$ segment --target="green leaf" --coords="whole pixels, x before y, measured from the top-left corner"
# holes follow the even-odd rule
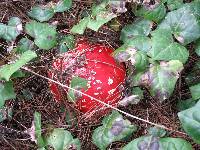
[[[190,87],[190,91],[192,96],[192,99],[195,100],[200,99],[200,83],[195,85]]]
[[[163,21],[159,26],[160,29],[169,30],[173,33],[176,39],[181,43],[185,45],[190,43],[193,41],[197,40],[200,36],[200,26],[198,16],[199,18],[200,9],[199,11],[200,5],[200,3],[196,3],[196,5],[195,6],[192,2],[191,4],[186,4],[182,7],[178,9],[168,13],[164,20]]]
[[[13,99],[17,98],[16,97],[16,94],[15,94],[13,86],[13,82],[11,81],[7,81],[9,82],[1,83],[0,81],[0,108],[3,108],[4,105],[6,100]]]
[[[115,50],[114,54],[117,54],[118,52],[125,51],[129,51],[131,49],[139,50],[144,52],[148,52],[151,48],[151,42],[150,38],[143,36],[137,36],[137,37],[131,40],[129,40],[124,44],[122,46]]]
[[[6,81],[10,81],[9,80],[12,74],[18,70],[24,65],[34,58],[38,57],[37,56],[35,52],[29,50],[25,52],[24,52],[16,62],[11,64],[4,65],[4,66],[0,68],[0,78],[5,79]]]
[[[85,30],[87,27],[88,22],[90,21],[90,17],[84,17],[84,18],[80,20],[78,24],[73,26],[73,27],[70,31],[71,33],[78,34],[83,34]]]
[[[174,10],[180,8],[183,4],[183,0],[167,0],[167,6],[169,10]]]
[[[200,108],[199,110],[200,104],[200,100],[196,105],[191,108],[188,109],[180,112],[179,111],[178,116],[181,122],[182,126],[185,131],[196,143],[200,144],[200,129],[199,131],[200,123],[200,118],[199,113],[200,115]]]
[[[193,67],[186,77],[185,76],[185,80],[188,86],[190,86],[200,83],[200,60],[196,60],[198,61],[193,65]]]
[[[30,10],[32,11],[28,12],[28,15],[33,18],[41,22],[48,21],[49,19],[53,17],[54,13],[54,9],[48,6],[35,6]]]
[[[144,91],[139,87],[134,87],[133,89],[132,87],[131,93],[135,95],[139,95],[138,96],[139,99],[143,99],[144,97]]]
[[[14,72],[11,77],[11,79],[16,78],[22,78],[26,76],[26,75],[23,71],[19,70],[15,72]]]
[[[187,60],[189,56],[189,53],[186,48],[178,43],[174,42],[171,33],[170,34],[169,30],[163,29],[159,29],[161,30],[156,30],[153,32],[152,33],[152,48],[149,52],[150,56],[155,60],[165,60],[163,61],[177,60],[182,61],[180,62],[185,63]]]
[[[83,34],[86,28],[90,28],[91,30],[98,31],[99,28],[104,24],[108,22],[112,19],[116,17],[117,17],[117,15],[110,11],[106,9],[107,4],[108,6],[108,1],[104,1],[98,5],[94,5],[92,8],[92,15],[84,18],[80,20],[78,24],[74,26],[73,27],[70,31],[71,31],[71,33]]]
[[[192,107],[196,104],[196,100],[194,100],[191,98],[192,99],[183,100],[179,100],[177,106],[179,111],[182,111],[188,109]]]
[[[25,29],[26,29],[26,33],[35,38],[35,40],[34,41],[37,46],[41,49],[43,49],[48,50],[52,48],[56,45],[56,36],[57,32],[56,31],[56,27],[48,24],[46,23],[40,23],[35,21],[31,21],[31,22],[26,24]]]
[[[69,49],[74,49],[75,43],[75,41],[74,36],[70,35],[66,36],[64,36],[61,41],[59,47],[60,54],[61,53],[67,52]]]
[[[13,17],[8,21],[8,25],[6,25],[2,23],[0,23],[0,38],[2,38],[8,41],[14,41],[19,34],[20,36],[20,32],[21,33],[23,29],[22,30],[22,25],[21,20],[17,17]]]
[[[145,52],[139,51],[136,53],[134,60],[135,58],[135,62],[134,65],[136,69],[136,71],[141,71],[146,70],[147,67],[149,63],[148,60],[147,54],[143,53]]]
[[[125,26],[121,31],[120,40],[124,42],[125,44],[128,41],[132,41],[132,39],[137,37],[138,36],[144,36],[144,37],[149,35],[150,32],[153,24],[153,22],[145,19],[141,20],[138,20],[134,22],[131,24]]]
[[[137,10],[135,14],[137,15],[135,16],[140,16],[145,18],[146,19],[151,20],[157,23],[158,23],[165,17],[166,13],[166,9],[164,5],[165,4],[159,3],[161,4],[156,4],[152,7],[154,8],[152,8],[145,6],[144,6],[138,10]]]
[[[77,150],[80,150],[81,149],[81,145],[79,140],[77,139],[73,139],[73,137],[69,131],[59,128],[55,128],[52,133],[50,133],[46,139],[48,145],[52,146],[55,150],[67,150],[71,148],[69,147],[72,147]]]
[[[41,148],[45,146],[45,144],[44,140],[42,136],[41,121],[41,114],[39,112],[35,112],[34,115],[34,120],[35,134],[35,139],[36,137],[38,147]]]
[[[198,39],[195,43],[195,51],[198,56],[200,56],[200,39]]]
[[[155,137],[164,137],[165,136],[167,132],[163,129],[156,127],[150,127],[148,130],[148,134]]]
[[[103,124],[103,125],[95,129],[95,130],[92,136],[93,142],[100,150],[105,150],[107,146],[113,142],[121,140],[130,135],[137,130],[136,126],[132,125],[131,126],[131,122],[127,120],[124,120],[121,114],[120,115],[117,111],[113,111],[112,114],[104,118],[102,122]]]
[[[145,149],[152,150],[185,150],[193,150],[192,145],[190,143],[183,139],[179,138],[159,138],[151,136],[142,136],[142,137],[135,139],[126,145],[126,146],[121,149],[124,150],[147,150]]]
[[[152,65],[147,72],[143,73],[142,72],[138,74],[134,75],[133,80],[133,84],[136,85],[144,85],[151,88],[150,89],[151,94],[157,98],[162,102],[170,97],[173,92],[176,82],[179,77],[179,74],[182,69],[183,69],[183,65],[180,61],[176,60],[171,60],[173,61],[165,62],[161,62],[160,65]]]
[[[70,9],[72,5],[72,0],[60,0],[56,5],[54,8],[54,11],[57,12],[62,12],[66,11]]]
[[[0,122],[5,121],[3,120],[10,119],[11,121],[13,113],[12,108],[8,107],[3,107],[1,108],[0,109]]]
[[[29,50],[32,50],[34,47],[34,42],[33,42],[27,38],[22,38],[19,42],[17,48],[15,49],[17,53],[21,54]]]
[[[88,86],[87,87],[88,82],[89,81],[85,79],[80,77],[73,77],[70,83],[70,87],[74,89],[82,91],[80,90],[87,90]],[[68,94],[68,100],[74,102],[79,98],[83,95],[80,95],[80,93],[76,93],[78,92],[71,90],[73,89],[69,89]]]
[[[108,22],[112,19],[116,17],[117,17],[117,15],[113,13],[112,13],[109,11],[101,11],[103,12],[99,12],[95,18],[96,19],[90,19],[87,25],[87,27],[95,31],[99,31],[97,30],[103,25]]]

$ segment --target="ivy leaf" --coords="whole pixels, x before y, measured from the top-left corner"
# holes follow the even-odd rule
[[[54,8],[54,11],[57,12],[62,12],[66,11],[70,9],[72,5],[72,0],[60,0],[56,5]]]
[[[129,143],[124,147],[123,146],[122,150],[144,150],[148,149],[149,150],[161,150],[159,149],[168,150],[174,149],[172,150],[191,150],[193,149],[191,144],[185,140],[181,138],[168,138],[170,137],[165,138],[161,138],[150,136],[142,136],[142,137],[135,139]]]
[[[143,36],[138,36],[135,38],[127,41],[127,42],[117,49],[116,49],[114,53],[116,54],[117,53],[121,51],[127,51],[131,49],[133,49],[145,52],[145,53],[149,51],[150,50],[152,45],[150,44],[152,44],[150,38]]]
[[[199,131],[200,123],[200,118],[199,113],[200,115],[200,108],[199,110],[200,104],[200,100],[196,105],[191,108],[185,110],[178,113],[178,116],[181,122],[182,126],[185,131],[196,143],[200,144],[200,129]]]
[[[179,100],[177,105],[178,109],[178,110],[182,111],[188,109],[192,107],[196,104],[196,100],[193,100],[191,97],[190,99],[184,100]]]
[[[7,119],[12,119],[12,117],[13,113],[12,108],[8,107],[4,107],[0,108],[0,122],[1,122]]]
[[[115,50],[112,55],[113,55],[116,60],[120,62],[125,62],[131,59],[133,59],[133,65],[136,63],[134,63],[135,61],[135,55],[138,51],[142,51],[138,53],[144,53],[142,54],[147,55],[145,53],[151,49],[151,42],[149,38],[144,36],[137,36],[137,37],[133,39],[128,41],[120,47]],[[141,62],[146,62],[146,59],[144,61]],[[145,59],[146,57],[145,55]]]
[[[143,99],[144,97],[144,91],[139,87],[134,87],[133,89],[132,87],[131,93],[138,96],[139,99]]]
[[[157,4],[148,6],[143,6],[143,7],[139,9],[135,12],[136,16],[140,16],[145,18],[146,19],[151,20],[157,23],[158,23],[165,17],[166,13],[166,9],[164,5],[165,4],[159,3],[161,4]]]
[[[180,8],[183,4],[183,0],[167,0],[167,5],[168,9],[172,11],[173,10]]]
[[[94,5],[92,8],[92,12],[91,16],[85,17],[84,18],[80,20],[78,24],[74,26],[73,27],[70,31],[71,31],[71,33],[83,34],[86,28],[90,28],[91,30],[98,31],[99,28],[104,24],[108,22],[112,19],[118,16],[114,13],[106,9],[106,6],[109,4],[108,1],[103,1],[102,3],[98,5]]]
[[[68,51],[69,49],[73,49],[75,45],[75,41],[74,36],[70,35],[62,37],[59,47],[60,54],[61,53],[63,53]]]
[[[21,20],[17,17],[13,17],[8,21],[8,25],[2,24],[4,23],[0,23],[0,38],[2,38],[10,42],[10,41],[14,41],[19,34],[20,36],[20,32],[21,33],[23,29],[22,30],[22,25]]]
[[[200,83],[200,60],[198,60],[194,65],[194,66],[190,72],[185,78],[185,80],[188,86],[190,86]]]
[[[199,11],[200,5],[200,3],[193,3],[189,4],[186,4],[182,7],[178,9],[168,13],[166,17],[163,21],[159,26],[160,29],[169,30],[173,33],[176,39],[181,43],[185,45],[191,43],[191,42],[197,40],[200,36],[200,31],[199,18],[200,9]],[[195,4],[197,5],[194,5]]]
[[[45,146],[45,144],[44,140],[42,136],[41,121],[41,114],[39,112],[35,112],[34,115],[34,121],[33,122],[34,126],[33,124],[35,131],[34,132],[38,147],[41,148]]]
[[[164,137],[165,136],[167,132],[163,129],[156,127],[150,127],[148,130],[148,134],[153,136],[156,137]]]
[[[99,31],[97,30],[103,25],[108,22],[112,19],[116,17],[117,17],[117,15],[108,11],[106,11],[98,13],[96,17],[94,18],[96,19],[90,19],[90,21],[88,23],[87,27],[95,31]]]
[[[48,24],[46,23],[40,23],[35,21],[31,21],[31,22],[26,24],[25,29],[26,29],[26,33],[35,38],[35,40],[34,41],[37,46],[41,49],[49,50],[49,49],[53,48],[56,44],[56,27]]]
[[[192,97],[193,100],[197,100],[200,99],[200,83],[195,85],[194,85],[190,87],[190,90]]]
[[[117,111],[113,111],[112,114],[104,118],[102,122],[103,124],[103,125],[95,129],[95,130],[92,136],[93,142],[100,150],[105,150],[108,145],[113,142],[121,140],[126,137],[130,135],[137,130],[136,126],[132,125],[131,126],[131,122],[127,120],[124,120],[121,114],[120,115]]]
[[[34,42],[30,40],[27,38],[22,38],[19,42],[17,48],[15,49],[17,53],[21,54],[29,50],[32,50],[34,47]]]
[[[143,53],[145,52],[139,51],[136,53],[134,60],[135,58],[135,62],[134,65],[136,69],[136,71],[142,71],[146,69],[149,63],[148,60],[147,54]]]
[[[6,100],[13,99],[17,98],[16,97],[16,94],[15,94],[13,86],[13,82],[11,81],[7,81],[9,82],[1,83],[0,81],[0,108],[3,108],[4,105]]]
[[[74,89],[82,91],[80,90],[87,90],[88,86],[87,87],[88,80],[85,79],[80,77],[73,77],[70,83],[70,87]],[[73,89],[69,89],[68,94],[68,100],[72,101],[73,102],[74,102],[79,98],[83,95],[80,95],[80,93],[76,93],[78,92],[71,90]]]
[[[156,30],[153,32],[152,33],[152,48],[149,52],[150,55],[152,59],[157,60],[162,60],[166,61],[175,60],[179,60],[183,63],[185,63],[187,60],[189,56],[189,53],[186,48],[178,43],[174,42],[171,33],[170,34],[169,30],[163,29],[159,29],[161,30]]]
[[[125,44],[128,41],[132,41],[132,39],[137,37],[138,36],[144,36],[144,37],[149,35],[150,32],[153,24],[153,22],[145,19],[141,20],[138,20],[134,22],[131,24],[125,26],[121,31],[120,40],[124,42]]]
[[[29,50],[25,52],[21,55],[21,56],[15,63],[4,65],[4,66],[0,68],[0,78],[5,79],[6,81],[10,81],[9,80],[12,74],[18,70],[24,65],[34,58],[38,57],[37,56],[36,53],[30,50]]]
[[[176,82],[179,77],[179,74],[182,69],[183,69],[183,65],[180,61],[176,60],[171,60],[173,61],[165,62],[161,62],[160,65],[152,65],[148,71],[144,73],[141,72],[133,76],[133,85],[144,85],[148,87],[150,87],[150,91],[153,96],[155,96],[162,102],[168,98],[170,97],[173,92]]]
[[[73,139],[73,137],[69,131],[59,128],[54,128],[56,129],[53,129],[52,133],[49,133],[48,137],[46,139],[47,145],[53,146],[52,147],[56,150],[64,150],[72,148],[78,150],[82,149],[81,148],[81,145],[79,140],[77,139]]]
[[[47,21],[51,18],[53,17],[54,13],[54,9],[46,5],[44,6],[35,6],[30,10],[32,11],[28,12],[28,15],[33,18],[41,22]]]
[[[87,27],[88,22],[90,21],[90,17],[83,17],[85,18],[81,19],[77,25],[74,25],[70,31],[71,33],[78,34],[83,34],[85,30]]]
[[[200,39],[196,41],[195,46],[195,51],[198,56],[200,56]]]
[[[133,47],[127,47],[127,49],[125,45],[121,47],[116,50],[113,54],[115,59],[119,62],[123,62],[130,61],[132,65],[134,65],[137,71],[141,71],[145,70],[148,64],[148,58],[146,53],[142,51],[138,51]]]

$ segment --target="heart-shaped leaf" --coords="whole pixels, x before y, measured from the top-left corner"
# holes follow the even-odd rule
[[[48,145],[52,146],[55,150],[67,150],[71,148],[78,150],[82,149],[81,148],[81,145],[79,140],[77,139],[73,139],[73,137],[69,131],[59,128],[55,128],[51,133],[50,132],[47,138],[46,136],[46,140],[47,144]]]
[[[159,99],[161,102],[170,97],[173,92],[176,82],[179,77],[179,74],[182,69],[183,69],[183,65],[180,61],[176,60],[171,60],[173,61],[165,62],[161,62],[161,64],[159,65],[152,65],[148,71],[144,73],[140,72],[138,74],[134,75],[132,83],[134,85],[145,85],[148,87],[150,87],[150,91],[152,95]]]
[[[57,12],[62,12],[66,11],[70,9],[72,5],[72,0],[60,0],[56,5],[54,8],[54,11]]]
[[[34,46],[34,42],[30,40],[27,38],[22,38],[19,42],[17,48],[15,49],[17,53],[21,54],[29,50],[33,50]]]
[[[1,122],[7,119],[12,119],[12,117],[13,113],[12,108],[8,107],[4,107],[0,108],[0,122]],[[0,99],[0,101],[1,101],[1,100]]]
[[[190,72],[191,73],[187,73],[189,74],[185,77],[185,80],[188,86],[192,86],[196,84],[200,83],[200,60],[198,60],[193,66],[193,67]]]
[[[48,6],[35,6],[30,10],[32,11],[28,12],[28,15],[33,18],[41,22],[47,21],[51,18],[53,17],[54,13],[54,9],[52,7]]]
[[[127,144],[126,146],[121,149],[124,150],[173,150],[193,150],[192,145],[188,142],[185,140],[181,138],[161,138],[150,136],[143,136],[141,137],[136,139]]]
[[[131,24],[125,26],[121,31],[120,40],[124,42],[125,43],[127,43],[127,41],[132,41],[132,39],[137,37],[138,36],[144,36],[144,37],[148,35],[149,35],[150,32],[153,24],[153,22],[145,19],[141,20],[138,20],[134,22]]]
[[[88,87],[87,82],[88,84],[88,80],[85,79],[80,77],[73,77],[70,83],[70,87],[76,89],[76,90],[80,90],[81,91],[82,89],[87,90]],[[76,92],[77,91],[73,91],[72,89],[69,89],[68,94],[68,100],[72,101],[73,102],[74,102],[79,98],[81,97],[81,94]]]
[[[183,100],[179,100],[177,106],[178,110],[182,111],[188,109],[192,107],[196,104],[196,100],[194,100],[191,98],[189,99]]]
[[[40,23],[35,21],[31,21],[31,22],[26,24],[25,29],[26,29],[26,33],[35,38],[35,41],[34,41],[37,46],[42,49],[48,50],[52,48],[56,45],[56,36],[57,32],[56,31],[56,27],[48,24],[46,23]]]
[[[189,53],[186,48],[178,43],[177,43],[173,41],[173,38],[169,30],[163,29],[159,29],[161,30],[156,30],[152,32],[152,48],[149,52],[150,55],[152,59],[157,60],[162,60],[166,61],[175,60],[179,60],[183,63],[185,63],[187,60],[189,56]]]
[[[160,29],[169,30],[173,33],[176,39],[181,43],[185,45],[192,42],[193,41],[197,40],[200,36],[200,26],[199,22],[200,6],[200,2],[192,2],[194,3],[186,4],[182,7],[178,9],[168,13],[166,17],[163,21],[159,26]]]
[[[200,56],[200,39],[196,41],[195,44],[195,51],[198,56]]]
[[[104,118],[102,122],[103,124],[103,125],[95,129],[95,130],[92,136],[93,142],[99,149],[104,150],[105,150],[108,145],[113,142],[116,141],[122,140],[124,138],[132,134],[137,129],[136,126],[132,125],[131,125],[130,121],[126,120],[123,119],[122,115],[117,112],[118,111],[113,111],[112,114]]]
[[[200,99],[200,83],[195,85],[194,85],[190,87],[190,90],[192,97],[193,100],[197,100]]]
[[[166,3],[167,1],[167,6],[169,10],[174,10],[180,8],[183,4],[183,0],[167,0]]]
[[[73,49],[75,45],[75,41],[74,36],[70,35],[66,36],[65,36],[61,38],[61,43],[60,41],[59,49],[60,53],[62,53],[66,52],[70,49]]]
[[[3,108],[4,105],[6,100],[13,99],[17,98],[16,97],[16,94],[15,94],[13,86],[13,82],[11,81],[3,83],[0,82],[0,108]]]
[[[8,21],[8,25],[6,25],[2,23],[0,23],[0,38],[2,38],[8,41],[14,41],[18,35],[22,32],[23,28],[22,30],[22,25],[21,20],[17,17],[13,17]]]
[[[29,50],[25,52],[24,52],[16,62],[11,64],[4,65],[4,66],[0,68],[0,79],[6,79],[4,80],[9,81],[10,78],[12,74],[18,70],[24,65],[34,58],[38,57],[37,56],[36,53],[30,50]]]
[[[87,27],[88,22],[90,21],[90,17],[83,17],[85,18],[81,19],[77,25],[74,25],[70,31],[71,33],[78,34],[83,34],[85,30]]]
[[[200,132],[199,128],[200,126],[200,118],[199,113],[200,115],[200,100],[196,105],[191,108],[185,110],[178,113],[178,116],[181,122],[183,128],[188,135],[192,137],[192,138],[196,143],[200,144]]]
[[[91,16],[84,17],[84,18],[80,20],[78,24],[74,26],[73,27],[70,31],[71,31],[71,33],[79,34],[83,34],[86,28],[89,28],[95,31],[99,31],[97,30],[104,24],[108,22],[112,19],[116,17],[117,17],[117,15],[111,11],[106,9],[106,6],[108,6],[108,1],[104,1],[98,5],[95,5],[92,7],[92,11]]]
[[[136,54],[134,60],[135,58],[135,62],[134,65],[137,71],[142,71],[146,69],[149,63],[148,61],[148,57],[147,57],[146,53],[142,52],[143,51],[138,51]]]
[[[164,5],[165,4],[159,3],[161,4],[156,3],[155,5],[144,6],[139,9],[134,13],[138,16],[144,17],[146,19],[151,20],[158,23],[159,22],[165,17],[166,13],[166,9]]]

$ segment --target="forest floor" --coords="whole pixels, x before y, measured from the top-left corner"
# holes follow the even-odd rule
[[[75,126],[68,127],[67,123],[65,119],[65,114],[73,109],[68,105],[64,105],[68,108],[63,110],[63,105],[56,103],[53,99],[48,86],[48,81],[33,74],[29,74],[29,76],[25,78],[19,78],[14,81],[15,85],[15,90],[17,94],[17,100],[7,102],[6,105],[13,108],[13,115],[12,119],[4,121],[0,124],[0,150],[32,150],[37,149],[36,144],[29,139],[31,138],[23,134],[23,131],[31,127],[35,110],[42,114],[42,123],[43,127],[49,124],[59,127],[67,128],[75,137],[79,138],[82,144],[82,150],[96,150],[97,148],[92,142],[91,136],[93,131],[101,124],[101,120],[103,116],[93,120],[87,119],[82,114],[78,114],[76,119],[79,126]],[[161,124],[171,129],[184,132],[180,127],[180,123],[177,116],[177,104],[178,100],[190,97],[190,94],[187,85],[185,84],[184,77],[190,70],[197,58],[196,54],[191,54],[188,63],[186,64],[185,69],[182,73],[181,77],[178,81],[173,96],[161,105],[156,98],[151,97],[149,93],[145,89],[145,95],[143,100],[139,104],[126,107],[127,108],[120,107],[120,109],[124,110],[128,113],[158,124]],[[44,0],[39,1],[37,0],[0,0],[0,22],[6,23],[10,17],[16,16],[22,19],[23,25],[30,20],[27,14],[31,7],[37,4],[45,4],[48,2]],[[91,8],[92,2],[91,0],[74,0],[72,8],[68,12],[62,13],[58,13],[49,21],[52,22],[58,21],[58,31],[64,34],[68,33],[72,26],[79,21],[83,12],[87,11]],[[111,29],[105,24],[98,32],[87,30],[84,35],[75,37],[78,38],[86,38],[92,42],[96,42],[111,46],[115,49],[120,46],[120,33]],[[53,59],[53,57],[56,53],[56,50],[39,52],[39,60],[29,63],[29,67],[35,72],[43,76],[47,76],[47,71]],[[147,133],[147,128],[151,126],[151,125],[141,121],[127,117],[134,124],[138,125],[139,129],[129,140],[130,141],[135,138]],[[135,18],[131,11],[127,11],[124,15],[119,16],[118,19],[122,27],[127,24],[133,22]],[[184,134],[174,132],[170,132],[170,137],[182,137],[191,142],[196,150],[200,149],[200,146],[192,142],[190,138]],[[115,150],[119,149],[128,143],[127,142],[115,142],[108,148]],[[7,46],[6,41],[0,41],[0,54],[5,54],[5,50]],[[192,44],[187,48],[192,51]],[[3,131],[2,126],[8,128]]]

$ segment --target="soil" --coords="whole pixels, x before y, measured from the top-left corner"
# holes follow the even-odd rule
[[[4,121],[0,123],[0,149],[5,150],[33,150],[37,148],[36,144],[29,139],[31,138],[22,132],[31,127],[35,110],[42,114],[42,124],[43,130],[45,133],[45,127],[50,124],[59,127],[65,128],[71,132],[72,132],[73,136],[79,138],[82,144],[82,150],[97,150],[97,147],[92,142],[91,136],[95,128],[99,126],[103,117],[99,113],[97,117],[90,119],[73,108],[73,106],[66,102],[59,104],[54,101],[48,87],[48,81],[34,74],[28,73],[27,77],[23,78],[14,79],[15,86],[15,90],[17,94],[17,99],[13,101],[9,101],[5,104],[13,109],[13,115],[12,119]],[[190,94],[187,86],[184,80],[185,75],[190,72],[193,65],[198,58],[192,51],[193,47],[189,44],[188,49],[191,51],[189,60],[185,66],[185,69],[182,73],[181,77],[178,81],[173,96],[161,105],[156,98],[151,97],[147,90],[145,88],[145,95],[143,100],[139,104],[126,107],[127,108],[121,107],[119,108],[131,114],[158,124],[161,124],[176,131],[180,131],[183,133],[169,132],[169,137],[181,137],[186,139],[192,143],[195,150],[200,149],[200,145],[195,144],[188,136],[186,136],[180,126],[180,123],[177,116],[177,104],[178,100],[190,97]],[[1,0],[0,5],[0,22],[7,23],[10,17],[15,16],[20,17],[25,25],[30,19],[27,14],[31,7],[38,4],[46,4],[48,0]],[[79,21],[83,13],[90,10],[92,4],[92,0],[74,0],[72,8],[68,12],[62,13],[58,13],[49,21],[52,23],[58,20],[58,32],[65,34],[69,33],[70,28]],[[83,38],[87,38],[89,41],[101,43],[116,48],[120,46],[120,31],[115,31],[105,24],[98,32],[87,30],[83,36],[76,36],[77,39]],[[38,59],[26,66],[35,72],[45,77],[47,76],[47,71],[53,59],[57,53],[56,49],[49,51],[38,51]],[[147,130],[151,125],[129,117],[123,116],[139,127],[139,130],[127,141],[112,143],[109,148],[115,150],[119,149],[135,138],[136,138],[147,133]],[[128,11],[117,18],[121,25],[120,28],[127,24],[132,22],[135,18],[131,11]],[[6,42],[1,40],[0,43],[0,54],[6,56],[6,47],[8,46]],[[73,119],[75,120],[70,127],[65,119],[66,112]],[[76,117],[72,116],[72,112],[76,112]]]

